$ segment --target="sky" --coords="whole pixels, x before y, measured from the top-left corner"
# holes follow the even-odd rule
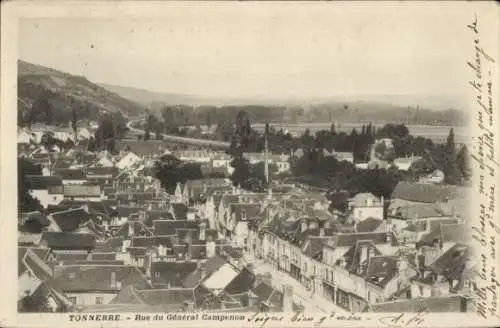
[[[473,54],[471,33],[466,26],[474,16],[474,11],[464,6],[429,5],[423,6],[368,5],[339,6],[332,3],[324,3],[316,5],[292,5],[248,6],[231,4],[207,5],[202,12],[195,7],[180,9],[172,6],[166,10],[158,10],[146,17],[142,15],[84,18],[26,18],[19,20],[18,53],[20,59],[79,75],[85,75],[90,81],[147,89],[153,91],[203,96],[254,97],[324,97],[374,95],[404,95],[419,96],[461,95],[467,88],[467,78],[471,75],[465,63]]]

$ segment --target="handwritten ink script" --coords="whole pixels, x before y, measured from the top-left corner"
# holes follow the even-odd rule
[[[498,164],[495,152],[496,148],[495,121],[496,112],[494,95],[497,91],[493,76],[495,64],[495,60],[484,46],[481,32],[487,28],[482,26],[479,17],[475,16],[467,26],[472,35],[473,57],[467,64],[472,74],[469,84],[473,91],[473,109],[476,127],[471,156],[474,164],[473,169],[474,179],[476,183],[474,193],[478,195],[478,201],[474,203],[474,212],[479,216],[474,221],[472,227],[472,236],[474,244],[474,248],[478,254],[477,276],[475,302],[476,312],[482,317],[487,318],[498,315],[498,294],[500,290],[500,284],[497,277],[497,240],[500,230],[496,222],[495,209],[495,201]]]

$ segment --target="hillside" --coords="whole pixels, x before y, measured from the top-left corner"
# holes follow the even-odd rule
[[[79,116],[94,119],[102,112],[120,113],[127,117],[143,113],[143,107],[136,103],[107,90],[81,76],[77,76],[46,67],[18,60],[18,117],[21,121],[32,108],[34,122],[44,120],[45,113],[50,112],[54,123],[66,123],[71,119],[72,108],[76,108]]]
[[[133,101],[146,107],[150,106],[153,103],[160,103],[168,105],[186,105],[211,104],[213,100],[194,96],[178,94],[156,92],[138,88],[120,86],[100,83],[99,85],[111,92],[118,94],[124,98]]]

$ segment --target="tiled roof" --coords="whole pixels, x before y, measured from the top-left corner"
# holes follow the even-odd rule
[[[100,185],[81,185],[74,184],[70,185],[65,185],[64,188],[64,196],[67,197],[100,197],[101,193],[101,189]]]
[[[85,174],[84,174],[83,170],[77,169],[55,169],[52,175],[61,177],[61,179],[66,180],[86,180]]]
[[[90,249],[94,248],[96,241],[95,235],[91,234],[79,234],[59,232],[44,232],[41,239],[47,243],[47,247],[57,249]]]
[[[401,199],[409,201],[427,203],[443,202],[451,199],[462,198],[466,198],[467,188],[450,185],[440,185],[420,183],[415,183],[404,181],[399,181],[390,198],[397,199]]]
[[[177,233],[176,229],[195,229],[198,227],[198,223],[194,221],[180,220],[158,220],[153,222],[153,226],[155,234],[160,235],[173,235]]]
[[[50,185],[51,186],[58,186],[62,185],[62,180],[60,177],[54,176],[31,175],[27,175],[26,178],[28,189],[37,190],[48,189]]]
[[[272,305],[272,307],[276,307],[281,309],[282,303],[283,293],[280,291],[265,283],[260,283],[254,288],[250,290],[256,297],[257,295],[257,300],[258,304],[264,302],[268,304]]]
[[[369,259],[369,261],[366,273],[366,279],[372,283],[379,286],[383,288],[395,277],[398,272],[397,259],[393,257],[385,256],[376,256]]]
[[[166,287],[168,284],[172,287],[178,287],[182,286],[182,282],[185,277],[194,272],[197,268],[197,263],[191,262],[153,262],[151,265],[151,279],[152,283],[155,288],[160,287]]]
[[[136,266],[118,265],[69,265],[67,266],[56,266],[54,275],[56,286],[65,292],[116,292],[130,285],[140,288],[148,288],[149,284]],[[112,285],[112,277],[114,276],[116,282],[120,282],[122,286]]]
[[[108,176],[115,177],[119,172],[118,168],[114,167],[89,167],[91,168],[87,168],[87,172],[86,173],[87,177],[98,176]]]

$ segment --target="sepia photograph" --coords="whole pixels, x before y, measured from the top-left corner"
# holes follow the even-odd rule
[[[17,18],[17,42],[11,60],[16,104],[12,110],[9,137],[16,152],[17,186],[2,187],[2,194],[17,192],[17,228],[10,229],[17,242],[10,266],[17,266],[16,301],[17,314],[60,314],[69,323],[108,321],[134,322],[207,320],[270,326],[275,317],[289,313],[302,325],[313,325],[313,318],[353,320],[380,313],[402,314],[378,319],[378,326],[406,327],[422,325],[427,314],[468,314],[478,326],[480,318],[498,319],[494,236],[499,233],[495,211],[496,125],[498,30],[498,8],[454,2],[421,5],[318,3],[233,3],[215,2],[184,4],[173,2],[164,6],[108,6],[106,12],[96,3],[94,12],[76,13],[78,7],[58,11],[53,15],[29,15]],[[16,219],[2,215],[13,227]]]

